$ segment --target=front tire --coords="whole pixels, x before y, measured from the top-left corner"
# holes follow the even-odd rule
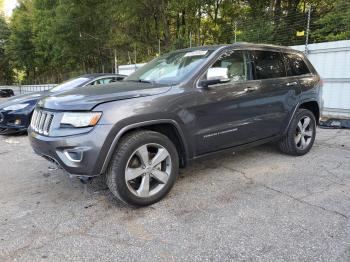
[[[13,135],[21,133],[19,132],[21,131],[7,128],[1,128],[0,126],[0,135],[8,136]]]
[[[145,206],[150,205],[159,201],[166,196],[174,184],[178,175],[179,161],[178,153],[173,143],[164,135],[156,132],[145,130],[131,132],[124,136],[121,140],[114,153],[106,175],[106,179],[107,185],[113,194],[122,201],[130,205],[137,206]]]
[[[299,156],[303,155],[309,152],[313,145],[316,135],[316,121],[314,116],[312,112],[306,109],[299,109],[291,122],[287,132],[278,143],[279,149],[283,152],[290,155]]]

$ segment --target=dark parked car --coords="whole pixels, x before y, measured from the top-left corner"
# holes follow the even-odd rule
[[[142,206],[157,202],[167,194],[175,182],[179,167],[184,167],[194,160],[224,151],[235,151],[273,141],[278,142],[279,148],[285,153],[297,156],[306,154],[313,145],[320,116],[321,96],[321,81],[317,73],[303,53],[284,47],[238,43],[233,45],[203,47],[181,50],[157,58],[134,73],[121,82],[110,85],[73,90],[63,94],[52,95],[38,102],[30,128],[30,140],[34,151],[45,158],[53,160],[70,173],[82,177],[92,177],[105,174],[108,187],[115,196],[128,204]]]
[[[87,75],[83,75],[73,79],[69,80],[46,91],[37,92],[16,96],[8,100],[2,104],[0,104],[0,135],[6,135],[25,132],[29,125],[36,103],[42,98],[54,93],[61,93],[75,88],[96,85],[105,84],[122,80],[126,76],[115,74],[89,74]]]
[[[3,97],[9,97],[14,96],[14,93],[12,89],[0,89],[0,98]]]

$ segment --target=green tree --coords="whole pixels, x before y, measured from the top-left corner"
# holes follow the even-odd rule
[[[305,43],[305,37],[296,37],[296,31],[305,31],[307,18],[307,5],[312,4],[311,23],[311,41],[321,41],[349,39],[349,5],[347,0],[98,0],[20,0],[10,21],[10,35],[6,44],[6,50],[14,69],[25,72],[25,79],[30,82],[58,82],[79,74],[95,72],[112,72],[114,64],[114,51],[120,64],[149,61],[157,55],[159,44],[162,53],[175,49],[198,45],[233,43],[235,34],[238,41],[292,45]]]
[[[5,50],[5,46],[8,40],[9,34],[10,36],[10,31],[6,22],[3,16],[0,15],[0,84],[11,84],[13,80],[13,72],[12,68],[10,64],[9,57],[6,55]]]
[[[0,0],[0,15],[4,15],[1,13],[3,13],[4,5],[4,1],[2,0]]]
[[[34,81],[36,78],[35,51],[35,47],[32,41],[33,37],[33,28],[31,12],[32,12],[32,8],[31,1],[22,1],[19,7],[14,10],[10,23],[10,28],[11,32],[10,36],[6,45],[6,49],[7,53],[11,59],[12,64],[16,69],[21,70],[25,72],[26,79],[29,81]]]
[[[334,41],[339,40],[350,39],[350,2],[347,0],[337,0],[335,3],[333,8],[326,14],[320,17],[315,24],[316,30],[312,34],[313,40],[317,42],[328,41]]]

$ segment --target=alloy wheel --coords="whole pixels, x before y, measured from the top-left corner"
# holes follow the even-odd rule
[[[305,150],[309,145],[312,140],[313,134],[313,128],[311,122],[311,118],[308,116],[303,116],[299,121],[297,125],[295,136],[295,143],[297,148],[301,150]]]
[[[136,149],[128,160],[125,170],[125,178],[127,186],[131,193],[138,197],[144,197],[142,198],[150,197],[156,194],[165,187],[168,181],[171,173],[172,167],[171,158],[169,152],[162,146],[158,144],[145,144]]]

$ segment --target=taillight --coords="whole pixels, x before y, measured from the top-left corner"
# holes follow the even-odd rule
[[[323,89],[325,81],[321,78],[320,77],[319,85],[320,89],[319,87],[319,96],[321,104],[320,107],[321,105],[321,111],[324,106],[323,90],[324,88]]]

